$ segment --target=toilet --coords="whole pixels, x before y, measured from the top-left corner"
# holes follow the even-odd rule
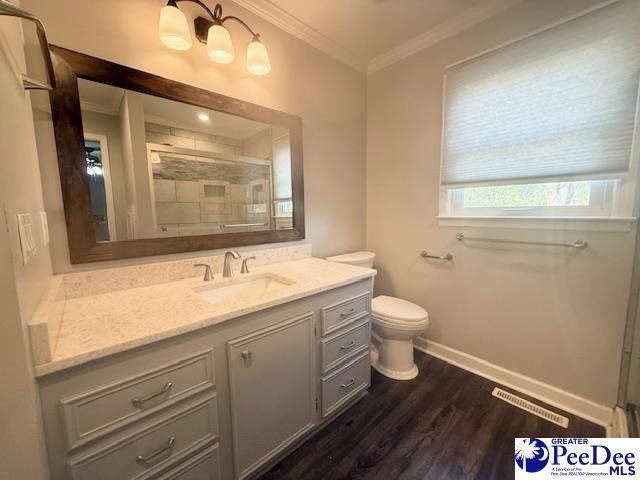
[[[408,301],[393,297],[383,295],[373,298],[372,303],[372,340],[371,363],[376,370],[387,377],[399,380],[409,380],[415,378],[418,374],[418,369],[414,362],[413,339],[425,331],[429,323],[428,312],[421,307]],[[326,260],[369,268],[373,267],[375,256],[372,252],[360,251],[326,258]]]

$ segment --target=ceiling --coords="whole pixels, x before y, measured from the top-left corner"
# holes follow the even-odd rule
[[[145,116],[145,120],[152,122],[214,135],[222,136],[239,140],[243,140],[269,127],[267,124],[237,116],[158,97],[142,94]],[[198,113],[206,113],[209,117],[208,121],[198,120]]]
[[[269,125],[234,115],[198,107],[192,105],[141,93],[145,120],[154,123],[241,140],[245,139],[269,127]],[[79,78],[78,84],[81,106],[82,110],[96,112],[114,116],[119,114],[124,89]],[[208,113],[209,121],[198,120],[198,113]]]
[[[440,1],[418,0],[403,0],[399,1],[385,0],[343,0],[319,2],[315,0],[270,0],[276,5],[293,15],[362,58],[370,60],[390,49],[432,28],[480,2],[482,0],[448,0]]]
[[[364,73],[372,73],[477,23],[515,4],[518,0],[300,0],[232,0],[238,4],[321,50]]]

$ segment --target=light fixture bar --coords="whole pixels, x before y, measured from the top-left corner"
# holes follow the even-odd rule
[[[217,3],[212,11],[200,0],[169,0],[161,12],[159,35],[163,43],[171,48],[178,50],[188,50],[192,46],[185,15],[177,7],[178,2],[187,2],[196,3],[205,10],[210,18],[199,16],[194,20],[195,35],[200,42],[207,45],[207,55],[216,63],[225,64],[233,62],[235,58],[234,47],[228,30],[223,26],[226,21],[234,21],[240,24],[252,35],[252,39],[247,49],[247,70],[254,75],[264,75],[269,73],[271,69],[269,57],[266,47],[261,41],[260,34],[256,32],[243,20],[233,15],[222,17],[222,5]]]
[[[214,12],[218,13],[218,17],[221,16],[222,8],[220,4],[216,4],[213,12],[208,8],[206,4],[199,0],[168,0],[167,5],[177,7],[177,2],[190,2],[195,3],[201,6],[209,15],[213,19],[217,18]],[[218,6],[219,8],[219,14],[218,11]]]
[[[238,17],[231,15],[222,17],[222,5],[218,3],[215,6],[213,11],[208,8],[206,4],[199,0],[168,0],[167,5],[177,7],[177,3],[182,2],[188,2],[195,3],[202,7],[208,14],[211,20],[199,16],[193,21],[196,28],[196,36],[200,42],[205,43],[207,42],[207,35],[209,28],[215,24],[223,25],[227,21],[232,20],[241,24],[246,30],[250,32],[253,38],[258,38],[259,40],[260,35],[252,29],[248,24]]]
[[[253,36],[253,40],[260,39],[260,34],[255,32],[243,21],[237,17],[233,16],[229,16],[222,18],[219,22],[213,21],[203,17],[199,16],[194,20],[195,34],[196,38],[202,43],[206,45],[207,41],[208,32],[210,27],[217,23],[222,24],[228,20],[234,20],[238,22],[246,28]],[[185,1],[190,1],[188,0],[182,0]]]

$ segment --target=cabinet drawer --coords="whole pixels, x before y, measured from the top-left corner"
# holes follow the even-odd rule
[[[214,385],[213,350],[208,350],[147,372],[61,400],[68,444],[71,450],[89,441],[172,404],[195,393],[200,392]]]
[[[370,384],[370,367],[369,352],[367,351],[357,357],[342,368],[334,373],[322,379],[322,411],[323,417],[327,417],[337,410],[360,392],[366,389]]]
[[[368,315],[364,321],[360,321],[343,332],[339,332],[332,336],[324,339],[321,342],[322,373],[325,373],[339,364],[347,358],[357,354],[368,348],[370,341],[370,321]]]
[[[360,316],[370,311],[370,295],[366,293],[331,306],[322,308],[322,334],[324,335],[332,332],[351,322]]]
[[[216,400],[215,395],[198,402],[184,406],[174,414],[124,438],[112,443],[107,447],[78,460],[69,460],[73,480],[139,480],[154,477],[173,463],[179,462],[217,439],[218,431]]]
[[[219,455],[218,443],[190,459],[181,464],[158,478],[158,480],[220,480]]]

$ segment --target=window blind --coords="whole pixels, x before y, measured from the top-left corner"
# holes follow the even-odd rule
[[[290,137],[287,135],[276,139],[273,143],[273,166],[274,188],[274,200],[290,199],[292,196],[291,162]]]
[[[500,183],[529,183],[594,176],[620,176],[629,170],[640,74],[640,1],[622,0],[605,7],[450,68],[446,70],[441,181],[443,186]]]

